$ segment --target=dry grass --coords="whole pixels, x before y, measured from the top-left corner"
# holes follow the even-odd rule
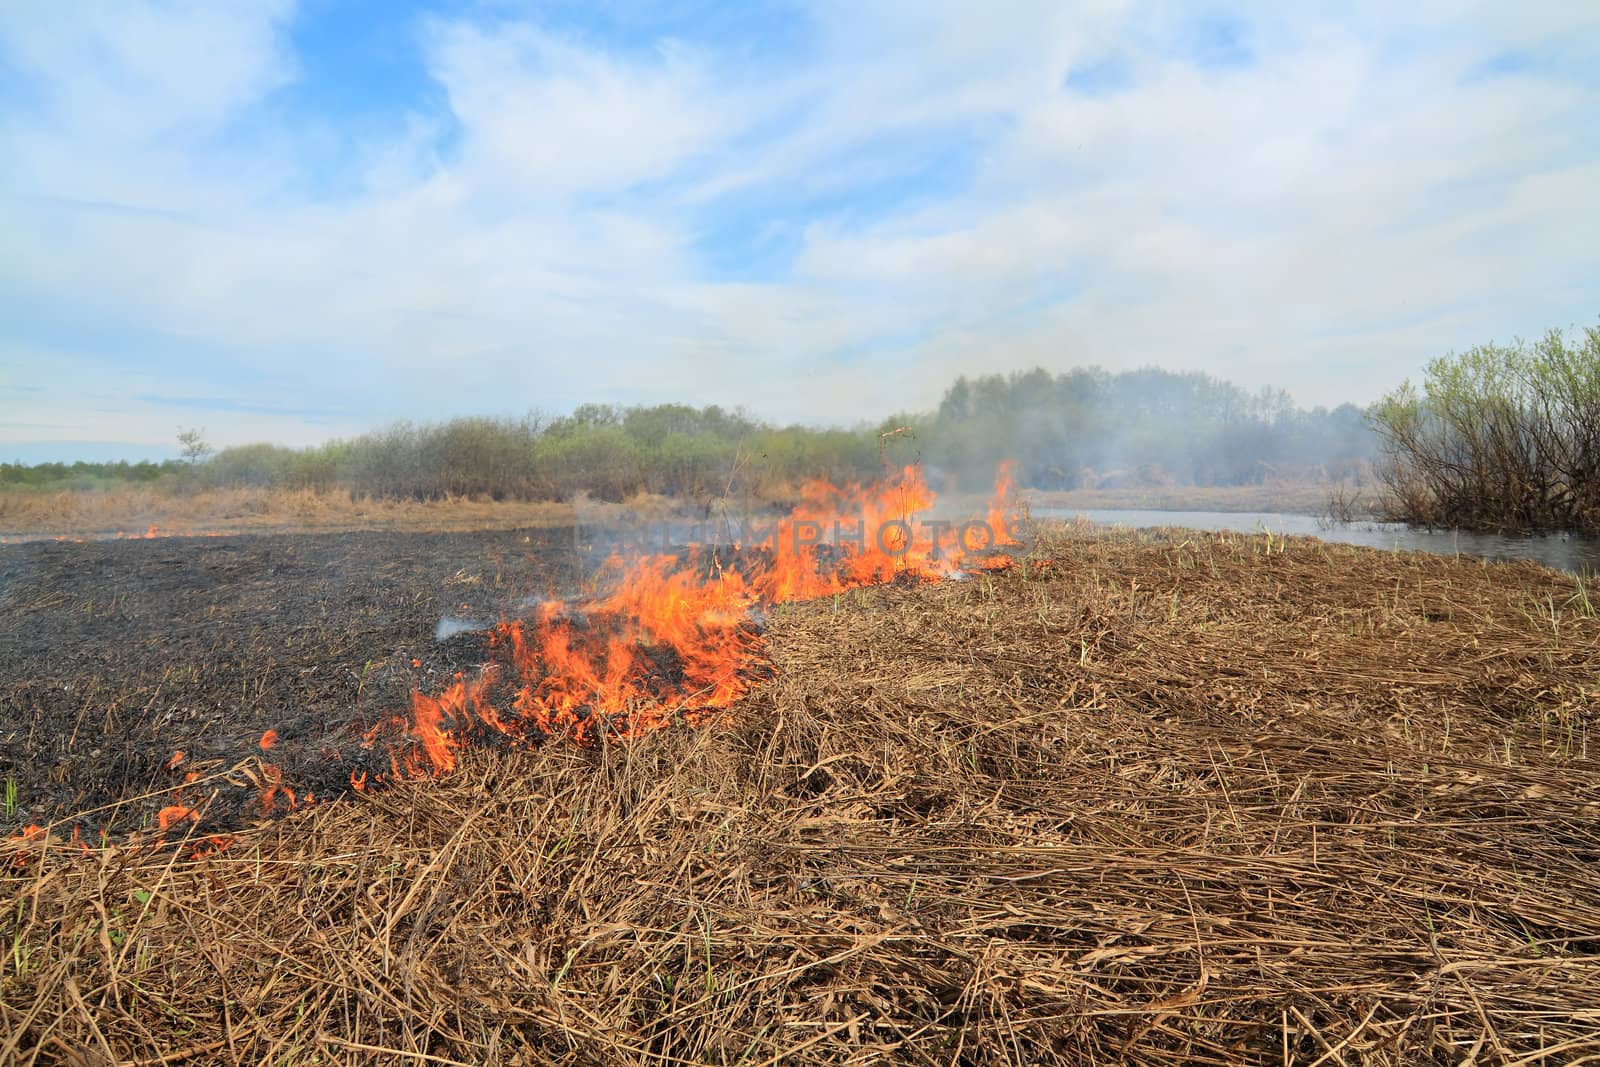
[[[923,588],[887,587],[777,610],[768,632],[776,676],[718,724],[663,732],[626,746],[476,754],[448,780],[413,782],[255,827],[209,859],[131,842],[82,853],[63,843],[12,843],[0,859],[0,1061],[81,1063],[1089,1063],[1559,1063],[1600,1055],[1600,771],[1589,748],[1600,684],[1600,626],[1586,590],[1548,571],[1272,539],[1175,533],[1171,539],[1069,535],[1047,547],[1054,563]]]
[[[705,504],[641,492],[620,505],[581,497],[573,502],[491,500],[455,497],[425,501],[354,497],[345,490],[318,491],[275,488],[212,488],[188,492],[154,486],[107,489],[50,491],[23,489],[0,490],[0,542],[41,538],[99,538],[120,536],[221,534],[255,532],[340,532],[356,530],[453,531],[558,526],[580,521],[647,523],[705,518]],[[1030,491],[1025,496],[1034,506],[1066,509],[1127,508],[1168,510],[1261,511],[1325,514],[1338,486],[1294,483],[1267,486],[1136,488],[1110,490]],[[740,504],[757,509],[798,499],[799,487],[780,486]],[[1375,505],[1364,495],[1346,493],[1344,499],[1357,517],[1370,515]],[[984,497],[946,494],[945,508],[964,502],[981,507]]]
[[[442,530],[504,529],[572,524],[574,508],[568,503],[451,498],[434,501],[379,499],[351,496],[348,492],[255,488],[225,488],[178,492],[167,489],[138,487],[118,489],[45,492],[29,490],[0,491],[0,538],[139,536],[153,529],[160,536],[274,531],[336,532],[354,530]]]

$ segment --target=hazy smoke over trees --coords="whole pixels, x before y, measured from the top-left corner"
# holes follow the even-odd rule
[[[1239,485],[1281,478],[1339,478],[1361,469],[1373,453],[1374,438],[1358,408],[1301,410],[1280,390],[1252,394],[1206,375],[1149,369],[1118,373],[1088,367],[1054,375],[1045,371],[957,380],[934,412],[895,416],[877,425],[842,429],[774,425],[721,407],[582,405],[568,415],[457,419],[438,425],[396,424],[358,437],[303,449],[261,444],[226,448],[184,473],[188,484],[337,488],[380,496],[429,498],[453,495],[562,500],[580,491],[616,501],[643,492],[698,498],[735,490],[776,499],[809,477],[859,481],[879,475],[883,463],[923,462],[937,475],[955,477],[964,488],[987,487],[1000,460],[1017,459],[1021,484],[1045,489],[1129,485]],[[176,462],[163,471],[151,465],[0,466],[0,484],[56,485],[178,475]],[[883,434],[903,427],[910,429],[885,442]]]
[[[1362,411],[1350,403],[1333,410],[1299,410],[1280,389],[1254,394],[1200,373],[1175,373],[1153,368],[1115,374],[1096,368],[1084,368],[1053,376],[1042,369],[1015,375],[960,379],[947,392],[936,414],[920,421],[930,462],[979,476],[999,456],[1016,458],[1022,482],[1038,488],[1090,488],[1129,484],[1240,485],[1281,478],[1328,480],[1357,475],[1373,454],[1373,438]]]

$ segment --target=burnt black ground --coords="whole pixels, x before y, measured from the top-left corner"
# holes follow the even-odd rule
[[[277,534],[74,543],[40,542],[0,547],[0,777],[14,783],[16,806],[0,816],[0,835],[73,816],[84,833],[123,832],[147,826],[189,770],[215,774],[252,755],[281,768],[287,785],[324,798],[348,788],[352,770],[387,771],[388,753],[361,746],[361,733],[388,715],[408,708],[412,689],[434,692],[484,659],[484,637],[471,631],[437,642],[435,628],[446,614],[492,621],[529,597],[571,593],[595,555],[569,528],[463,533]],[[259,793],[243,773],[182,794],[191,805],[216,790],[204,826],[219,829],[260,814]],[[280,738],[269,753],[257,746],[269,728]],[[176,769],[165,766],[180,749],[186,756]]]

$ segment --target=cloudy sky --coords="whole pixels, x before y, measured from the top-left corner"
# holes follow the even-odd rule
[[[724,403],[778,420],[839,423],[932,404],[958,373],[1091,364],[1202,369],[1248,386],[1283,385],[1303,404],[1369,401],[1444,350],[1600,319],[1600,4],[1332,4],[1319,16],[1298,5],[867,2],[405,2],[335,0],[16,0],[0,7],[0,459],[172,456],[177,426],[203,426],[214,443],[321,441],[401,418],[565,410],[582,401]]]

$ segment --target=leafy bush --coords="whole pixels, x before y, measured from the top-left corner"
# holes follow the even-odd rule
[[[131,463],[124,461],[109,463],[46,463],[30,465],[18,463],[0,463],[0,488],[75,489],[94,489],[130,484],[147,484],[157,482],[176,473],[180,466],[174,459],[160,463],[147,462]]]
[[[1383,454],[1379,472],[1392,497],[1391,518],[1420,524],[1521,531],[1563,529],[1600,533],[1600,328],[1589,327],[1579,342],[1569,343],[1560,331],[1552,331],[1536,344],[1485,345],[1430,361],[1420,391],[1408,381],[1377,403],[1370,412]]]

